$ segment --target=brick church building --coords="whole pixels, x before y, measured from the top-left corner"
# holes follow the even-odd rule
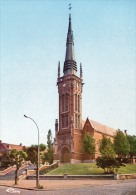
[[[84,153],[83,152],[81,143],[84,136],[86,132],[88,132],[95,137],[96,151],[91,157],[92,160],[97,158],[100,154],[99,151],[100,141],[103,135],[110,137],[112,141],[113,141],[116,130],[96,122],[91,120],[88,117],[85,122],[82,119],[82,90],[83,86],[82,71],[82,66],[80,63],[80,77],[77,76],[77,65],[75,59],[74,49],[73,34],[71,22],[71,15],[69,15],[69,21],[67,37],[66,46],[66,51],[65,60],[63,68],[63,77],[60,76],[60,61],[58,64],[58,77],[57,82],[59,97],[59,124],[56,118],[55,125],[55,139],[54,146],[55,144],[54,155],[54,161],[59,161],[65,163],[73,163],[90,162],[90,156]]]

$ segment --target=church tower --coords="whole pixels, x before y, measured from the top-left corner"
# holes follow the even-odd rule
[[[82,66],[80,63],[80,77],[77,76],[77,65],[75,60],[74,47],[73,34],[71,22],[71,13],[69,16],[69,21],[67,37],[66,46],[66,51],[65,60],[63,68],[63,75],[61,78],[60,73],[60,61],[58,64],[58,77],[57,82],[59,97],[59,123],[58,125],[58,120],[56,118],[55,127],[55,142],[54,161],[55,161],[59,160],[60,162],[67,163],[69,162],[74,163],[81,162],[82,159],[81,154],[82,152],[81,147],[82,131],[81,133],[82,127],[82,84],[83,86],[82,79]]]

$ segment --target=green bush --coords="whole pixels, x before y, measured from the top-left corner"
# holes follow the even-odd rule
[[[105,156],[98,157],[96,160],[96,164],[98,168],[102,168],[103,169],[105,173],[112,173],[117,172],[121,165],[122,166],[126,166],[120,161],[119,161],[113,156],[107,155],[103,155]]]

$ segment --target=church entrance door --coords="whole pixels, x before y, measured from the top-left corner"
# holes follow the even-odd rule
[[[62,163],[69,163],[70,161],[70,153],[69,149],[65,147],[65,148],[62,149],[62,156],[61,157]]]

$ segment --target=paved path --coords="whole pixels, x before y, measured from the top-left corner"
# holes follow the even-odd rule
[[[59,190],[70,189],[74,189],[88,187],[98,186],[109,185],[113,185],[125,183],[132,183],[136,184],[136,179],[129,179],[127,180],[40,180],[40,185],[43,185],[45,191],[46,190]],[[15,187],[19,188],[28,189],[35,189],[36,187],[36,181],[34,180],[20,180],[18,184],[18,185],[15,186],[14,183],[14,181],[10,181],[2,180],[4,181],[0,181],[0,185],[7,186]]]
[[[14,170],[10,172],[5,175],[1,176],[0,175],[0,180],[14,180],[15,176],[15,170]],[[29,165],[24,168],[20,170],[19,169],[18,176],[19,176],[24,172],[26,168],[31,169],[29,170],[34,170],[36,167],[33,165]]]

